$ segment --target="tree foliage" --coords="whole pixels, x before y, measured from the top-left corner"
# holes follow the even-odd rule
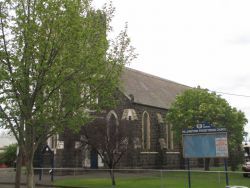
[[[7,0],[0,2],[0,122],[5,128],[10,129],[17,140],[18,144],[26,159],[28,182],[27,187],[34,187],[32,164],[34,153],[39,143],[43,142],[50,136],[62,130],[66,127],[76,130],[90,119],[87,109],[98,110],[108,105],[113,105],[113,99],[111,94],[117,86],[119,75],[124,65],[132,60],[135,56],[128,37],[126,27],[115,40],[107,40],[107,33],[111,31],[110,23],[114,9],[110,5],[101,10],[95,10],[91,5],[91,0],[81,0]]]
[[[15,160],[16,160],[16,156],[17,144],[12,144],[8,146],[7,146],[4,151],[5,152],[1,153],[0,159],[0,163],[3,163],[7,165],[8,166],[14,166]]]
[[[181,143],[181,132],[183,128],[190,128],[194,126],[199,123],[207,122],[216,126],[217,127],[226,127],[228,132],[228,136],[229,152],[231,159],[231,165],[233,170],[241,160],[236,160],[236,155],[233,155],[237,152],[241,152],[241,147],[243,139],[244,129],[244,125],[248,122],[243,112],[239,111],[235,108],[230,106],[229,103],[214,92],[212,93],[205,89],[197,88],[186,90],[183,94],[177,96],[176,101],[172,105],[167,114],[167,121],[173,125],[173,129],[175,133],[175,137],[178,142]]]

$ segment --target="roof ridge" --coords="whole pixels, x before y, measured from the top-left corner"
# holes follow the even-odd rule
[[[145,76],[153,78],[164,81],[171,82],[171,83],[181,85],[187,87],[191,87],[189,86],[175,82],[176,81],[172,81],[168,79],[164,78],[154,75],[152,75],[152,74],[140,71],[139,70],[128,67],[125,67],[125,69],[135,72],[139,73]]]

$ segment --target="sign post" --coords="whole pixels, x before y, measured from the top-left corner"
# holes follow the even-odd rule
[[[228,149],[227,136],[227,132],[226,128],[216,128],[212,125],[207,123],[197,124],[194,128],[189,129],[185,129],[182,131],[183,149],[183,157],[187,159],[188,159],[188,166],[189,188],[191,188],[190,172],[189,161],[190,158],[224,158],[226,175],[226,185],[230,184],[229,183],[227,172],[227,167],[226,158],[228,158]]]
[[[227,164],[227,160],[228,159],[224,158],[224,164],[225,170],[226,182],[226,186],[229,186],[229,180],[228,175]]]
[[[189,158],[187,159],[188,173],[188,182],[189,188],[191,188],[191,176],[190,167]]]

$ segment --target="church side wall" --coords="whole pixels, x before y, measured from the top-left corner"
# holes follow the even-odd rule
[[[125,123],[131,132],[130,137],[131,141],[129,146],[128,151],[123,157],[118,167],[117,168],[179,168],[179,157],[178,148],[175,146],[171,148],[171,143],[170,132],[166,130],[170,128],[163,122],[159,122],[159,118],[157,114],[161,114],[160,115],[164,121],[165,115],[166,117],[167,110],[134,103],[129,100],[122,93],[117,93],[119,101],[117,106],[114,110],[117,115],[119,123]],[[76,148],[76,143],[80,141],[81,131],[78,135],[73,133],[69,130],[65,130],[64,133],[59,136],[59,141],[63,142],[63,148],[56,150],[55,163],[56,167],[82,167],[84,164],[84,152]],[[146,148],[146,146],[143,146],[143,134],[142,136],[143,119],[146,112],[147,116],[144,120],[144,124],[145,122],[149,123],[150,128],[148,136],[150,136],[150,148]],[[134,109],[136,113],[137,119],[135,120],[122,120],[123,114],[125,109]],[[111,109],[108,109],[98,116],[106,122],[106,116]],[[164,138],[166,145],[164,149],[159,142],[159,138]],[[145,137],[144,140],[145,145],[148,144]]]

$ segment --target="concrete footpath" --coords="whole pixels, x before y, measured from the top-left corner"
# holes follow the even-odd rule
[[[12,188],[14,187],[15,177],[15,171],[12,169],[1,169],[0,172],[0,187],[3,188]],[[46,175],[44,175],[42,181],[39,181],[39,179],[37,175],[36,174],[35,179],[36,184],[40,184],[40,186],[38,185],[35,187],[52,187],[52,182],[50,180],[50,176]],[[25,184],[26,180],[25,174],[22,174],[21,179],[22,188],[27,187]]]
[[[14,169],[0,169],[0,188],[12,188],[14,187],[15,177],[15,173]],[[37,187],[48,188],[57,187],[59,186],[54,186],[52,181],[51,180],[51,176],[47,174],[46,174],[44,175],[43,175],[41,180],[39,180],[39,176],[37,175],[35,175],[34,179]],[[22,174],[21,179],[21,187],[23,188],[27,187],[25,183],[26,183],[26,178],[25,174]],[[77,176],[54,176],[54,180],[59,179],[73,178]],[[61,186],[60,186],[61,188],[63,187]]]
[[[54,181],[56,180],[71,179],[78,178],[76,179],[82,178],[80,179],[89,178],[105,178],[110,179],[109,171],[105,170],[90,170],[84,171],[86,170],[82,169],[78,171],[77,170],[73,171],[71,171],[71,175],[65,175],[65,173],[60,173],[60,171],[55,172]],[[15,177],[15,173],[14,169],[9,168],[3,169],[0,168],[0,188],[12,188],[14,187]],[[36,187],[48,188],[57,187],[59,186],[54,186],[52,180],[51,182],[51,177],[48,172],[50,171],[46,168],[43,172],[43,175],[41,180],[39,180],[39,176],[35,175],[34,179],[36,184]],[[21,180],[22,188],[26,187],[25,182],[26,184],[26,178],[25,171],[22,172]],[[117,172],[116,175],[117,177],[121,176],[122,177],[127,177],[125,176],[131,177],[131,173],[121,173]],[[86,188],[86,186],[76,187],[70,186],[70,188]],[[69,186],[60,186],[62,188],[69,188]],[[138,176],[142,175],[142,173],[140,173],[140,175],[135,173],[134,175]]]
[[[57,169],[57,171],[55,171],[54,181],[58,180],[79,178],[81,179],[88,178],[86,179],[93,178],[105,178],[110,179],[109,171],[107,170],[92,170],[76,169],[66,174],[70,174],[71,175],[66,175],[65,171],[61,171]],[[9,168],[3,169],[0,168],[0,188],[12,188],[14,187],[15,177],[15,173],[14,169]],[[157,171],[150,171],[142,170],[144,171],[139,170],[129,171],[131,172],[125,170],[125,171],[121,170],[120,172],[116,171],[116,177],[124,177],[122,178],[131,177],[140,177],[159,176],[160,178],[160,173]],[[49,172],[49,169],[44,169],[43,171],[43,175],[41,181],[39,180],[39,176],[35,175],[34,179],[36,184],[36,187],[48,188],[57,187],[59,186],[54,186],[52,180],[51,182],[51,177],[48,172]],[[23,171],[22,174],[21,178],[22,188],[25,188],[26,178],[25,171]],[[86,186],[76,187],[70,186],[70,188],[86,188]],[[69,186],[64,186],[64,188],[69,188]],[[63,186],[62,186],[59,188],[63,188]]]

